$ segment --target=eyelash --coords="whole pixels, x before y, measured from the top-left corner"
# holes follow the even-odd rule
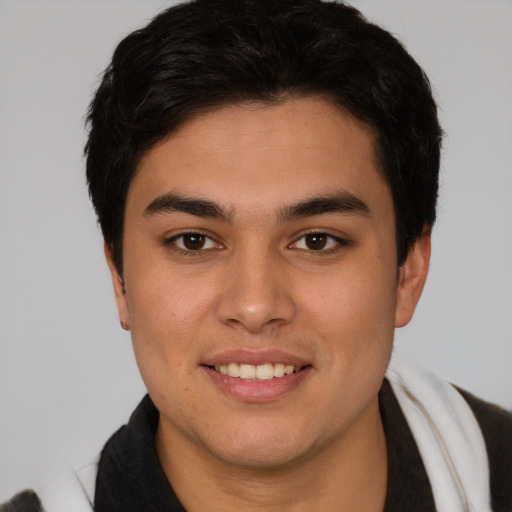
[[[327,241],[326,243],[333,243],[332,247],[317,249],[317,250],[309,248],[299,249],[305,251],[313,255],[322,255],[335,253],[343,247],[346,247],[350,245],[350,242],[346,239],[333,235],[327,232],[321,231],[310,231],[302,234],[296,241],[289,245],[289,247],[297,246],[302,240],[306,244],[306,236],[321,236],[325,237]]]
[[[210,236],[202,232],[191,231],[178,234],[164,240],[164,245],[168,247],[172,250],[182,255],[191,257],[200,255],[216,248],[223,248],[223,246]],[[350,245],[349,241],[343,238],[321,231],[310,231],[303,234],[292,243],[288,245],[288,248],[296,248],[314,255],[322,255],[335,253],[342,247]],[[208,241],[206,243],[215,245],[215,247],[200,248],[195,250],[177,246],[177,241],[187,236],[191,236],[202,237]],[[326,241],[326,245],[334,244],[327,248],[321,247],[320,249],[304,248],[297,247],[300,242],[306,243],[306,237],[315,235],[319,237],[325,237]]]
[[[222,247],[219,243],[215,241],[212,237],[204,233],[197,231],[192,231],[188,232],[181,233],[164,240],[164,245],[168,247],[173,251],[185,256],[198,256],[205,252],[215,248]],[[217,247],[210,247],[206,249],[202,247],[196,250],[192,249],[182,248],[177,245],[177,241],[187,236],[191,236],[202,237],[212,243]]]

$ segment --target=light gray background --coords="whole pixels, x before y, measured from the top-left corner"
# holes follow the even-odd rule
[[[84,114],[97,78],[121,37],[144,23],[169,2],[158,0],[0,0],[0,500],[28,485],[37,485],[63,460],[74,463],[88,460],[127,417],[144,392],[131,351],[129,335],[120,329],[102,251],[102,243],[88,199],[83,174]],[[398,36],[431,77],[447,137],[443,155],[439,219],[434,235],[431,274],[414,321],[397,334],[397,347],[439,374],[485,398],[512,409],[512,1],[506,0],[357,0],[352,3]]]

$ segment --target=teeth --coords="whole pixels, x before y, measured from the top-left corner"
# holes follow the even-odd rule
[[[242,364],[240,364],[239,369],[239,374],[240,378],[245,379],[255,379],[256,375],[256,367],[252,365]]]
[[[284,376],[285,374],[285,365],[281,363],[276,363],[278,364],[274,364],[274,371],[273,373],[274,377],[278,377],[279,378]]]
[[[229,363],[227,367],[227,374],[232,377],[238,377],[240,376],[239,369],[239,364],[237,363]]]
[[[219,372],[223,375],[227,375],[231,377],[240,378],[246,380],[270,380],[274,378],[278,378],[298,372],[301,368],[281,363],[271,364],[273,363],[267,363],[260,365],[239,364],[234,362],[225,365],[215,366],[215,370]]]
[[[259,365],[256,368],[255,375],[257,380],[269,380],[273,378],[274,376],[274,368],[272,364],[268,363],[267,364]]]

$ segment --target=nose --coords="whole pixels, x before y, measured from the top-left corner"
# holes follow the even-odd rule
[[[270,250],[248,249],[241,250],[233,257],[225,270],[221,292],[217,305],[217,311],[218,319],[223,323],[232,327],[244,329],[252,333],[261,333],[289,323],[295,316],[296,308],[292,296],[292,284],[284,267],[285,263],[281,262],[278,255],[272,255]]]

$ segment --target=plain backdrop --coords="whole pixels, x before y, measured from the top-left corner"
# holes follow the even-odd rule
[[[126,419],[145,392],[133,358],[129,336],[119,325],[102,249],[102,241],[87,194],[83,170],[84,116],[93,90],[118,40],[171,3],[157,0],[0,0],[0,501],[24,487],[39,485],[59,464],[87,462]],[[438,224],[435,228],[430,278],[412,324],[397,333],[397,347],[440,375],[482,397],[512,409],[512,2],[508,0],[360,0],[351,2],[402,40],[430,77],[439,104],[442,124],[447,134],[443,152]]]

